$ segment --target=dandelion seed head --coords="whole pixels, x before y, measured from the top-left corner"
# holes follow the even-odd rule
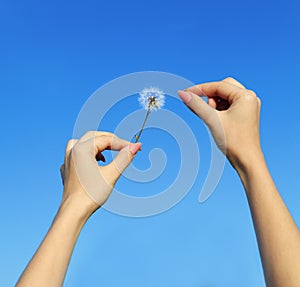
[[[163,92],[159,89],[154,87],[149,87],[151,88],[144,88],[141,93],[140,91],[139,102],[145,110],[151,109],[150,110],[150,111],[155,110],[157,110],[163,107],[165,103],[165,96]]]

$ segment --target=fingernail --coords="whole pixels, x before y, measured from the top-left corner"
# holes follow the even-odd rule
[[[192,97],[191,93],[184,91],[180,91],[182,90],[178,91],[178,94],[181,99],[182,99],[185,104],[187,104],[191,101]]]
[[[130,147],[129,148],[131,153],[134,155],[140,150],[141,146],[141,144],[139,143],[133,143],[135,144],[130,144]]]

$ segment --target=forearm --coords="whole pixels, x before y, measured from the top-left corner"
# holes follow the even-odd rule
[[[265,162],[262,153],[258,153],[250,159],[248,159],[248,163],[243,164],[242,167],[237,167],[238,172],[244,185],[252,216],[264,269],[267,286],[300,286],[300,233],[298,228],[292,218],[279,193],[272,179]]]
[[[65,200],[60,207],[51,227],[42,243],[23,273],[16,286],[17,287],[57,287],[62,286],[72,253],[79,234],[88,217],[86,213],[81,210],[81,208],[77,208],[73,201]]]

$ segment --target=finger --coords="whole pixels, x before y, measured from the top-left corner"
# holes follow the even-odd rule
[[[260,117],[261,103],[262,105],[261,100],[258,96],[257,98],[258,104],[258,112],[257,110],[258,114],[258,119]]]
[[[202,98],[195,94],[191,92],[182,91],[178,91],[178,94],[185,104],[196,114],[209,126],[211,125],[211,121],[214,116],[215,116],[216,110],[204,101]]]
[[[137,152],[139,151],[141,147],[141,143],[130,143],[132,144],[128,145],[122,149],[120,151],[112,162],[105,167],[105,168],[108,172],[108,173],[111,177],[113,183],[114,181],[114,184],[126,168],[132,161]]]
[[[72,140],[69,140],[66,146],[66,148],[65,152],[68,153],[74,146],[78,141],[79,140],[74,139],[70,139]]]
[[[241,97],[242,94],[246,91],[234,85],[224,82],[220,81],[222,82],[214,82],[201,84],[191,87],[186,90],[196,94],[197,95],[205,96],[209,98],[214,97],[219,97],[226,100],[231,104],[234,101]]]
[[[100,135],[102,136],[97,136],[88,140],[84,142],[78,143],[78,149],[82,149],[82,152],[89,152],[94,156],[95,156],[105,150],[120,150],[129,145],[130,143],[131,142],[121,139],[114,135]]]
[[[216,109],[217,107],[217,98],[208,98],[208,103],[212,108]]]
[[[257,98],[259,106],[260,109],[261,107],[261,100],[258,96]]]
[[[229,78],[225,78],[225,79],[221,81],[229,84],[231,84],[238,87],[242,89],[246,89],[245,86],[244,86],[239,82],[235,79],[231,77],[227,77]]]
[[[111,136],[115,135],[109,132],[101,131],[89,131],[85,133],[79,140],[79,142],[83,142],[90,139],[95,137],[105,135]]]
[[[214,97],[216,98],[208,98],[208,103],[211,107],[216,109],[220,111],[225,110],[229,108],[229,102],[218,97]],[[235,79],[231,77],[228,77],[221,81],[235,86],[244,90],[246,89],[242,84]]]

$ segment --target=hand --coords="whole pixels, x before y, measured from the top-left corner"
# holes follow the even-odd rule
[[[184,91],[179,91],[178,94],[188,107],[200,117],[208,126],[218,146],[226,155],[235,168],[238,166],[244,166],[254,154],[261,155],[259,129],[260,109],[261,103],[259,99],[253,91],[247,89],[239,82],[232,78],[228,78],[222,81],[200,84],[189,88]],[[198,96],[205,96],[209,99],[207,103]]]
[[[114,185],[121,174],[130,163],[141,146],[140,143],[133,144],[107,132],[103,132],[92,131],[86,133],[83,137],[78,140],[70,140],[67,144],[64,163],[61,168],[61,172],[64,185],[64,192],[62,202],[55,218],[46,236],[35,254],[25,269],[16,286],[21,287],[29,286],[34,287],[38,286],[51,287],[62,286],[70,259],[77,239],[85,223],[91,214],[105,202],[109,196]],[[105,161],[102,151],[108,149],[121,150],[112,162],[105,166],[99,166],[97,160]]]
[[[104,132],[90,131],[78,140],[73,139],[68,142],[66,149],[64,163],[61,167],[61,173],[64,186],[64,192],[62,202],[70,201],[77,211],[79,210],[85,215],[90,215],[103,204],[108,198],[116,182],[124,170],[129,165],[140,148],[142,144],[138,143],[134,144],[119,138],[112,133]],[[107,149],[120,151],[113,161],[105,166],[99,166],[97,161],[101,161],[106,162],[102,152]]]

